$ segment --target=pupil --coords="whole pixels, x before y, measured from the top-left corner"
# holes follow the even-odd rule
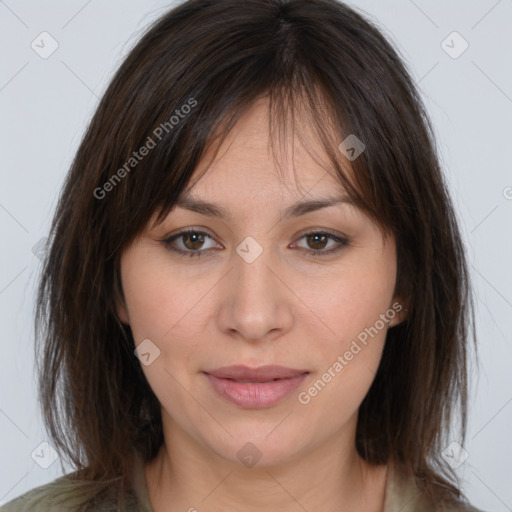
[[[310,239],[313,239],[313,244],[315,244],[320,243],[320,247],[312,247],[315,249],[323,248],[325,244],[324,245],[325,239],[325,235],[319,235],[315,234],[317,235],[309,235]],[[321,240],[319,243],[319,239],[321,239]]]
[[[187,233],[185,239],[185,245],[190,249],[196,249],[200,248],[200,247],[203,242],[203,236],[197,233]],[[189,247],[189,244],[187,244],[187,241],[191,241],[192,247]]]

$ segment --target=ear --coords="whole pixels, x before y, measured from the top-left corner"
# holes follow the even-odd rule
[[[116,314],[121,323],[128,325],[130,324],[128,310],[125,304],[125,300],[122,282],[120,272],[120,261],[115,270],[115,282],[113,292],[113,296]]]
[[[389,308],[387,315],[390,318],[389,323],[389,327],[393,327],[403,322],[407,317],[408,313],[407,304],[401,296],[395,296]]]
[[[120,300],[116,299],[115,302],[116,311],[119,318],[122,323],[129,325],[129,319],[128,312],[126,306],[122,304]]]

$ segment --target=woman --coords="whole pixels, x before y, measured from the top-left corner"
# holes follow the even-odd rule
[[[2,510],[118,510],[171,511],[266,510],[379,511],[475,510],[463,499],[455,475],[442,454],[452,440],[446,438],[447,428],[460,410],[460,447],[464,443],[467,393],[466,350],[473,319],[464,251],[452,206],[440,169],[429,121],[410,76],[394,48],[372,24],[346,5],[330,0],[189,0],[165,14],[133,49],[113,79],[88,128],[66,180],[56,212],[39,290],[36,320],[40,342],[40,394],[47,427],[57,451],[78,470],[12,501]]]

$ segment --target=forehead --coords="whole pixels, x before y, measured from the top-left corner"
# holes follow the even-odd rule
[[[318,136],[303,114],[294,111],[294,118],[279,119],[279,123],[269,123],[269,108],[267,99],[260,99],[249,107],[240,118],[219,147],[213,147],[208,150],[197,167],[185,192],[196,197],[258,197],[301,197],[310,193],[344,192],[340,182],[335,173]],[[352,172],[346,163],[346,173]]]

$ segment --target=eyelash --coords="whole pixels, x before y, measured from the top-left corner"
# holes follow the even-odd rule
[[[204,235],[209,238],[213,239],[212,237],[203,231],[191,229],[183,230],[165,239],[159,240],[169,250],[186,257],[199,257],[211,249],[201,250],[184,250],[174,247],[172,244],[175,240],[186,234],[195,234]],[[311,231],[303,234],[300,238],[301,239],[311,235],[327,236],[330,239],[340,244],[335,247],[328,250],[301,249],[314,258],[320,257],[332,254],[349,245],[349,239],[337,236],[332,233],[323,231]]]

